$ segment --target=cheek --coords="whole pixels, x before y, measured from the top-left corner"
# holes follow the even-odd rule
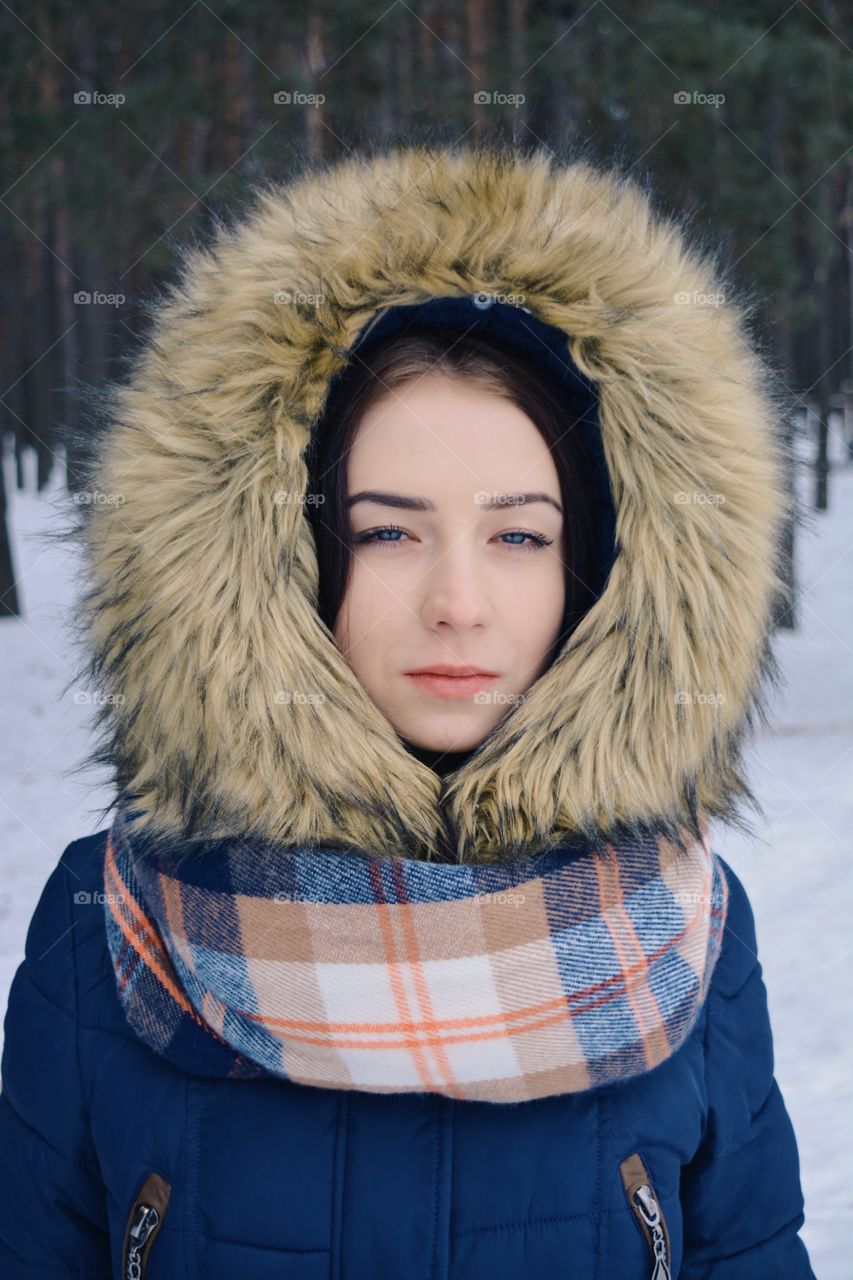
[[[354,558],[348,589],[343,601],[336,628],[336,638],[339,630],[352,654],[360,654],[365,659],[378,654],[394,633],[397,619],[401,612],[407,612],[400,600],[401,592],[393,588],[380,573],[369,569]]]
[[[547,635],[560,624],[565,606],[565,579],[563,565],[557,556],[549,555],[540,559],[525,572],[513,577],[511,599],[507,596],[508,613],[522,633],[533,632]]]
[[[518,576],[503,601],[502,614],[503,627],[512,644],[524,682],[535,680],[545,658],[560,634],[565,606],[565,579],[562,563],[555,558],[550,564],[536,566],[533,570]]]

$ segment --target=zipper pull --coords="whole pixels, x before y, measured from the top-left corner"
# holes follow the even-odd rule
[[[650,1187],[646,1184],[637,1188],[633,1197],[643,1219],[651,1232],[655,1263],[651,1280],[672,1280],[667,1256],[667,1242],[662,1228],[660,1207]]]
[[[168,1208],[172,1190],[171,1184],[153,1169],[144,1178],[137,1190],[128,1212],[122,1244],[120,1280],[144,1280],[148,1265],[148,1261]]]
[[[652,1185],[652,1178],[639,1152],[634,1152],[620,1162],[620,1172],[629,1206],[645,1239],[653,1267],[651,1280],[671,1280],[671,1265],[669,1233],[661,1207]]]
[[[141,1256],[141,1251],[145,1243],[160,1221],[160,1215],[154,1206],[146,1203],[142,1203],[137,1206],[137,1215],[130,1228],[130,1238],[132,1242],[129,1250],[125,1280],[141,1280],[142,1273]]]

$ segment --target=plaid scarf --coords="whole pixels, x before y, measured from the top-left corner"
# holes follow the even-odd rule
[[[383,1093],[424,1091],[461,1099],[506,1103],[581,1091],[640,1075],[668,1059],[685,1040],[700,1013],[720,947],[729,896],[725,876],[705,837],[684,860],[663,837],[608,847],[617,857],[562,847],[521,863],[500,865],[437,864],[403,858],[226,840],[205,842],[203,858],[179,845],[154,852],[140,834],[131,839],[121,813],[111,827],[105,853],[105,906],[108,942],[125,1017],[139,1037],[182,1069],[206,1076],[275,1077],[312,1086]]]

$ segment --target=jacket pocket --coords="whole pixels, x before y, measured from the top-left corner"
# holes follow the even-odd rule
[[[647,1169],[639,1153],[634,1152],[621,1162],[620,1171],[628,1202],[646,1241],[650,1254],[651,1280],[671,1280],[671,1258],[669,1234],[660,1204]]]
[[[171,1196],[171,1185],[157,1173],[152,1171],[145,1178],[135,1196],[126,1224],[122,1249],[122,1265],[121,1280],[143,1280],[146,1273],[151,1248],[161,1226]]]

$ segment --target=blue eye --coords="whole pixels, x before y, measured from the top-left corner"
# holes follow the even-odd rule
[[[375,541],[381,544],[388,545],[399,545],[400,539],[394,538],[390,539],[380,538],[377,535],[386,533],[397,534],[403,534],[406,532],[397,526],[386,526],[370,531],[362,535],[355,540],[355,545],[367,545]]]
[[[402,536],[396,537],[392,535],[402,535],[407,536],[406,531],[398,526],[391,525],[381,527],[366,532],[354,540],[356,545],[382,545],[389,546],[402,544]],[[511,538],[528,539],[528,542],[504,542],[503,545],[518,548],[519,550],[532,552],[552,544],[553,540],[541,535],[531,533],[526,531],[517,530],[498,535],[499,538]],[[387,537],[380,536],[386,534],[393,536]]]
[[[531,551],[552,544],[553,540],[546,538],[542,535],[531,534],[525,531],[513,531],[500,535],[500,537],[521,538],[532,539],[532,543],[525,544],[520,543],[504,544],[515,546],[522,550]]]

